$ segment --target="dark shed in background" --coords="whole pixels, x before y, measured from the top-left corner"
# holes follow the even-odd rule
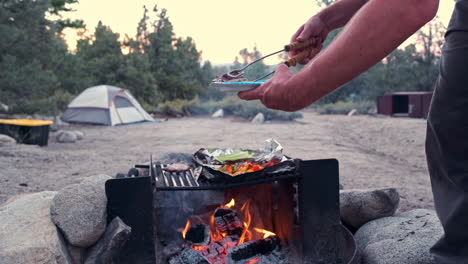
[[[427,118],[428,113],[432,96],[432,92],[400,92],[391,94],[377,97],[377,113],[384,115],[398,116],[418,118]]]

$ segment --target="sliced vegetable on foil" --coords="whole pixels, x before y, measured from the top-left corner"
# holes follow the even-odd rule
[[[244,149],[238,148],[229,148],[223,149],[219,148],[201,149],[194,154],[194,160],[200,165],[204,166],[231,176],[236,176],[242,174],[253,172],[260,171],[267,167],[273,166],[289,159],[282,154],[283,147],[275,140],[269,139],[266,140],[264,148],[259,150]]]

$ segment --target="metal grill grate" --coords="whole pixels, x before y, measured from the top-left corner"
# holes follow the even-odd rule
[[[295,171],[284,172],[272,174],[266,174],[261,177],[237,183],[223,183],[203,182],[199,182],[198,178],[202,171],[202,167],[197,167],[191,166],[189,170],[182,172],[170,172],[163,169],[169,166],[165,164],[153,163],[151,168],[149,171],[150,176],[154,179],[156,190],[220,190],[245,186],[257,184],[277,181],[289,179],[297,179],[300,175]]]
[[[175,188],[194,188],[201,187],[194,176],[194,171],[198,169],[193,167],[189,170],[182,172],[171,172],[164,170],[168,165],[164,164],[158,165],[160,164],[153,164],[153,171],[155,172],[154,176],[157,189],[158,188],[164,188],[164,187],[172,189]]]

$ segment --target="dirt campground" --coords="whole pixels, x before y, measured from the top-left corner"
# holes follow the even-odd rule
[[[50,134],[49,145],[45,147],[26,145],[9,145],[0,147],[0,203],[15,194],[35,192],[46,190],[58,190],[64,186],[78,182],[86,177],[97,174],[107,174],[112,176],[120,172],[126,173],[134,164],[147,162],[151,153],[156,160],[168,153],[192,153],[203,147],[233,147],[262,148],[265,139],[275,138],[283,145],[285,154],[302,159],[312,159],[335,158],[340,161],[340,180],[345,189],[358,188],[397,187],[401,195],[400,210],[404,211],[414,208],[433,208],[433,202],[424,151],[425,129],[425,120],[419,119],[361,116],[342,116],[318,115],[312,112],[303,112],[304,118],[294,122],[275,122],[263,124],[255,124],[230,118],[219,119],[203,118],[175,118],[162,123],[148,123],[115,127],[93,126],[66,126],[65,130],[81,130],[85,135],[83,140],[68,144],[56,142],[54,133]]]

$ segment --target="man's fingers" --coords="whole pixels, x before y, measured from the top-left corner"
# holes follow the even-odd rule
[[[297,37],[300,35],[304,28],[304,25],[302,25],[293,35],[290,42],[291,43],[295,42]]]
[[[296,41],[303,41],[307,40],[312,36],[313,30],[314,30],[312,26],[305,26],[301,33],[299,35],[296,39],[298,40]]]
[[[320,52],[320,48],[317,48],[313,50],[306,59],[307,59],[307,60],[306,64],[307,63],[311,60]]]
[[[300,63],[303,65],[309,64],[308,63],[312,60],[310,58],[306,58]]]
[[[256,89],[246,91],[242,91],[238,93],[238,97],[241,99],[246,100],[256,100],[261,98],[262,97],[258,89],[259,88],[254,88]]]
[[[239,92],[238,95],[239,98],[245,100],[257,100],[262,98],[266,87],[268,86],[271,80],[269,80],[267,81],[258,87],[250,90],[244,91]]]
[[[285,64],[281,64],[276,68],[274,76],[282,74],[289,71],[289,67]],[[271,80],[270,78],[269,82]],[[274,79],[273,77],[272,79]]]

